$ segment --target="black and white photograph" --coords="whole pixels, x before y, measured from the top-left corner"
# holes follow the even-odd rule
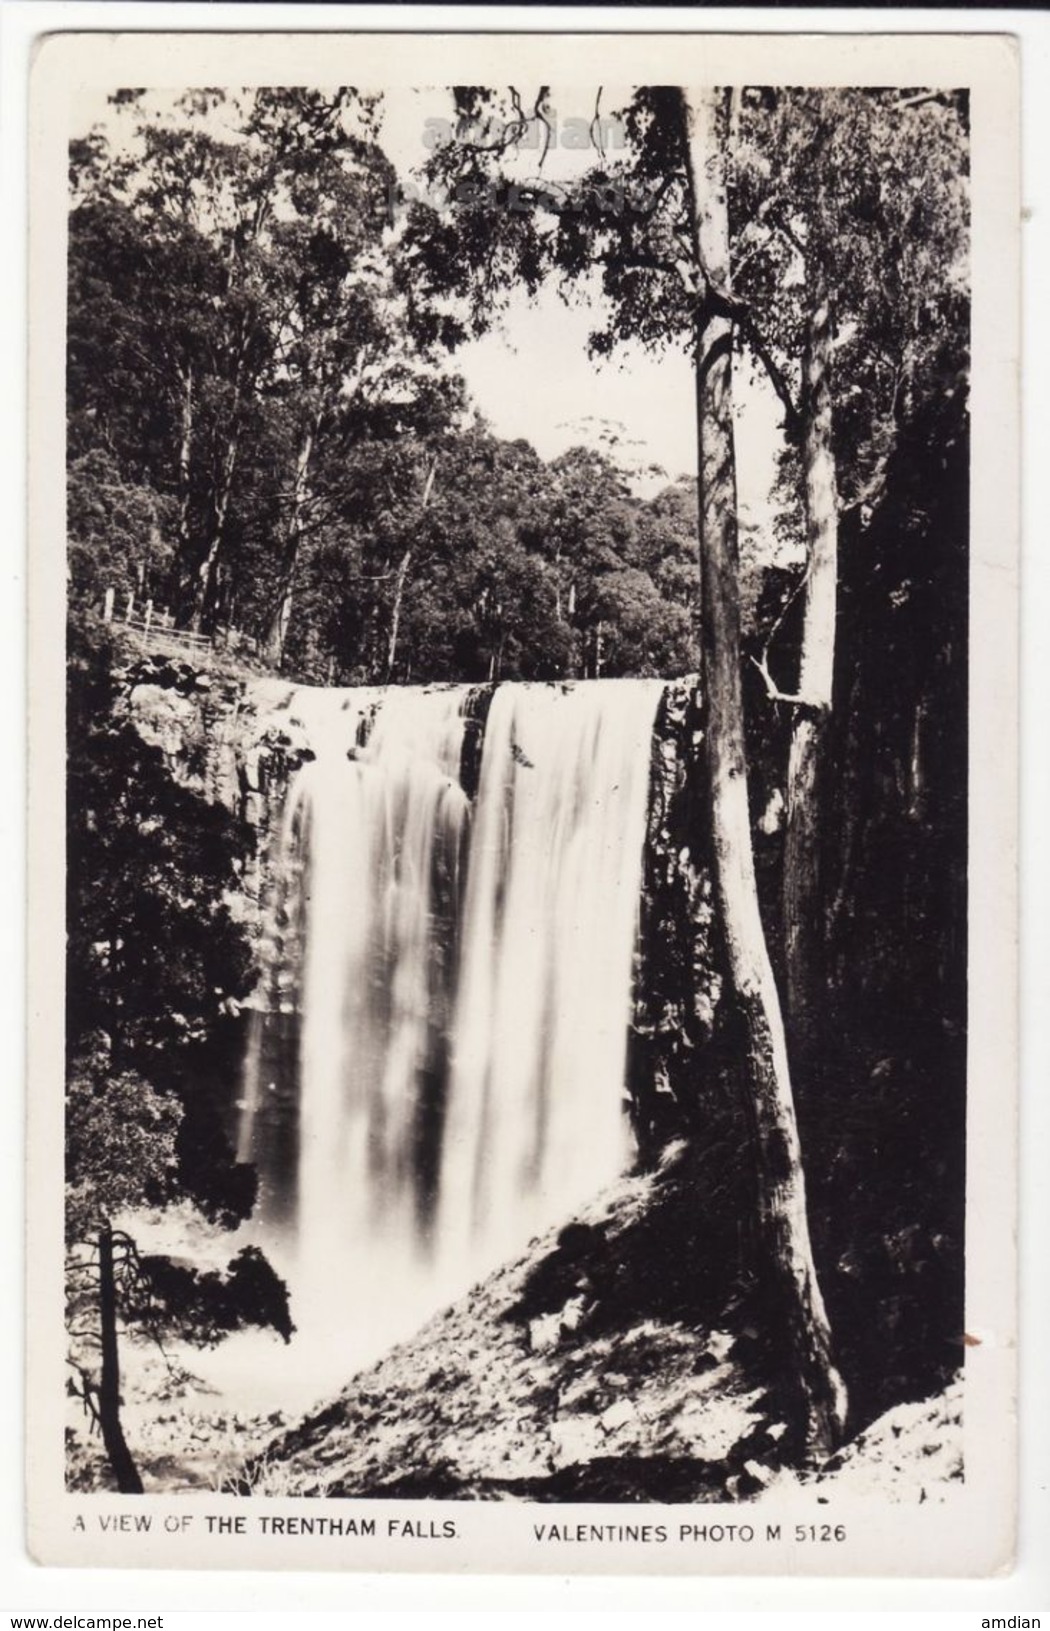
[[[982,279],[1017,277],[1011,234],[981,250],[997,208],[1011,220],[1013,63],[1003,41],[846,52],[812,41],[710,43],[447,37],[273,42],[259,59],[201,38],[94,50],[57,40],[47,152],[65,157],[49,206],[48,468],[35,657],[65,680],[33,722],[65,867],[47,871],[54,933],[36,967],[58,998],[37,1026],[35,1160],[50,1163],[33,1309],[41,1312],[28,1451],[52,1482],[40,1544],[47,1561],[85,1560],[110,1545],[96,1513],[165,1514],[164,1561],[352,1568],[502,1566],[490,1546],[527,1569],[838,1571],[991,1572],[1010,1558],[1013,1021],[997,999],[1010,990],[1013,659],[993,638],[1010,624],[1016,538],[1009,343],[974,307]],[[973,974],[1007,948],[998,985]]]

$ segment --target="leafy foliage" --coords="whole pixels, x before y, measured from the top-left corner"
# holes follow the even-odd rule
[[[344,479],[354,521],[331,525],[304,559],[286,649],[286,667],[320,683],[364,683],[389,677],[470,681],[689,672],[698,660],[690,613],[695,597],[694,546],[687,504],[659,509],[631,495],[619,470],[603,455],[580,447],[545,465],[526,442],[504,443],[481,425],[444,435],[373,443],[361,449]],[[393,666],[387,661],[398,586],[404,601]],[[421,504],[431,469],[434,475],[425,510]],[[640,603],[650,623],[644,631],[638,623]],[[612,587],[617,574],[629,574],[617,593]]]
[[[161,1207],[177,1195],[176,1139],[183,1111],[174,1096],[159,1092],[131,1071],[101,1081],[85,1073],[72,1077],[66,1100],[66,1174],[67,1184],[66,1233],[71,1243],[86,1240],[120,1214],[144,1205]]]
[[[116,452],[123,479],[150,485],[176,509],[173,567],[158,588],[187,621],[272,621],[287,590],[275,558],[253,595],[253,540],[243,532],[245,514],[266,526],[269,556],[294,561],[313,497],[313,463],[327,447],[334,460],[347,444],[382,429],[384,415],[412,419],[418,386],[424,416],[442,396],[455,403],[455,387],[437,379],[420,344],[402,344],[400,312],[382,242],[383,216],[377,205],[392,172],[375,139],[375,101],[348,87],[334,92],[260,90],[237,98],[214,92],[187,95],[170,120],[141,122],[134,131],[135,152],[109,153],[100,137],[73,146],[70,239],[69,404],[74,455],[102,443]],[[269,481],[261,495],[253,448],[267,444]]]
[[[67,480],[68,571],[76,591],[100,605],[107,590],[113,590],[118,608],[129,593],[143,600],[164,584],[172,566],[173,548],[171,540],[173,513],[171,503],[151,486],[125,480],[111,452],[96,445],[71,462]]]
[[[288,1342],[294,1331],[289,1315],[287,1290],[262,1253],[255,1247],[245,1246],[223,1271],[202,1271],[166,1256],[146,1255],[140,1258],[140,1276],[128,1309],[129,1317],[150,1321],[162,1330],[174,1330],[184,1339],[198,1346],[213,1346],[233,1332],[252,1326],[271,1327]]]
[[[67,1049],[75,1060],[88,1040],[103,1032],[114,1066],[169,1072],[179,1051],[204,1041],[230,1003],[247,994],[251,979],[250,951],[223,898],[246,858],[252,837],[219,806],[206,804],[173,782],[160,748],[145,743],[130,721],[118,712],[113,652],[99,626],[77,616],[69,624],[67,924]]]

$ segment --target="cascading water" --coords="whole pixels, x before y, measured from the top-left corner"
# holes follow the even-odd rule
[[[548,686],[506,685],[497,689],[488,715],[464,915],[463,946],[455,1014],[451,1091],[443,1153],[440,1216],[442,1249],[491,1263],[513,1251],[539,1229],[564,1219],[620,1172],[629,1152],[623,1097],[632,964],[640,890],[652,734],[659,682],[585,682],[563,692]]]
[[[462,787],[460,767],[473,692],[465,688],[295,693],[290,706],[308,731],[315,754],[289,788],[279,842],[267,974],[248,1058],[240,1147],[261,1170],[261,1237],[291,1286],[296,1326],[338,1340],[341,1366],[371,1358],[545,1228],[564,1221],[622,1170],[630,1149],[622,1102],[652,734],[661,682],[601,681],[566,686],[507,684],[497,687],[488,709],[475,808]]]

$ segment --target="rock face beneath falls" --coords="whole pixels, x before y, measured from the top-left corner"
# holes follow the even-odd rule
[[[233,678],[169,657],[144,657],[122,669],[122,707],[145,741],[161,749],[174,780],[212,802],[219,802],[264,834],[275,817],[291,775],[311,754],[306,728],[288,710],[295,688],[274,678]]]
[[[666,686],[654,732],[646,838],[634,980],[635,998],[628,1059],[628,1087],[643,1159],[654,1160],[667,1140],[696,1129],[710,1103],[709,1087],[715,1075],[714,1048],[724,983],[719,960],[710,857],[707,843],[708,821],[697,769],[702,738],[699,708],[693,686],[683,681]]]
[[[312,756],[305,728],[292,719],[287,708],[295,688],[272,678],[236,678],[170,657],[146,657],[129,662],[121,671],[122,686],[119,705],[145,742],[161,751],[173,780],[210,803],[219,803],[251,828],[255,836],[255,859],[231,901],[235,914],[251,933],[258,935],[261,926],[271,839],[277,827],[289,783],[298,768]]]

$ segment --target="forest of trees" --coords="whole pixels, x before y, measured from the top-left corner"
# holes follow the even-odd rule
[[[465,330],[424,288],[386,226],[384,203],[395,180],[375,137],[373,104],[354,93],[261,92],[247,98],[189,97],[170,125],[144,121],[134,162],[95,135],[73,145],[69,261],[69,534],[72,595],[98,605],[107,589],[174,610],[177,625],[206,631],[232,626],[268,661],[301,678],[322,682],[676,673],[695,668],[692,493],[685,481],[649,505],[632,496],[626,472],[600,450],[579,447],[546,465],[527,444],[500,442],[471,405],[448,359]],[[229,124],[222,140],[210,128],[217,103]]]
[[[549,129],[547,96],[465,87],[448,94],[453,136],[430,157],[427,197],[406,197],[382,148],[381,99],[353,91],[195,92],[121,145],[96,133],[72,145],[69,254],[68,515],[71,604],[85,614],[111,589],[173,609],[177,626],[197,634],[235,630],[251,663],[319,684],[699,674],[705,717],[704,763],[720,927],[738,1015],[770,1278],[799,1378],[811,1450],[829,1450],[844,1429],[847,1385],[856,1412],[948,1375],[960,1360],[965,1062],[967,177],[965,97],[946,92],[638,89],[622,112],[625,145],[606,153],[597,117],[594,148],[569,179],[546,177],[526,134]],[[686,352],[696,369],[697,469],[643,501],[616,446],[576,448],[549,462],[486,426],[455,370],[457,347],[497,323],[514,293],[551,284],[586,299],[597,274],[604,298],[591,344],[598,357],[626,343]],[[741,536],[734,462],[734,376],[759,372],[779,397],[783,436],[773,536]],[[91,1011],[73,1015],[79,1081],[99,1029],[110,1039],[95,1081],[125,1094],[129,1071],[194,1111],[158,1061],[146,1021],[109,1023],[97,968],[69,982]],[[96,873],[74,793],[73,944],[113,940],[113,920],[139,925],[140,899],[105,901],[108,928],[83,916]],[[86,778],[133,749],[98,738],[100,665],[84,656],[76,747]],[[221,915],[196,927],[234,984],[242,948],[225,957]],[[202,875],[236,834],[214,832],[207,853],[158,861]],[[114,99],[130,130],[142,92]],[[159,1109],[157,1139],[177,1138]]]

